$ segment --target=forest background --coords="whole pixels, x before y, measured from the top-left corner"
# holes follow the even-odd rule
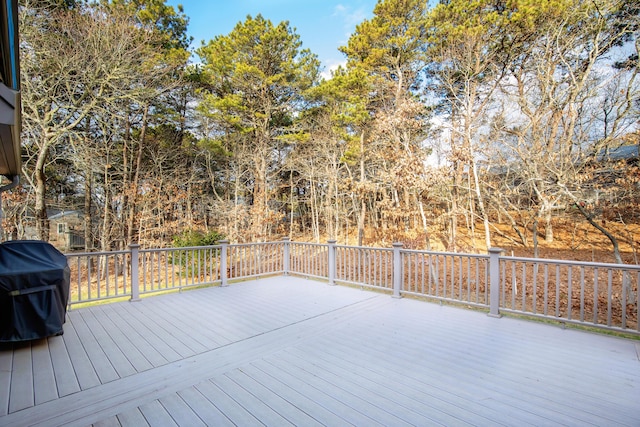
[[[228,35],[216,36],[194,52],[189,52],[188,17],[161,0],[20,0],[23,171],[22,185],[3,195],[3,239],[51,239],[50,215],[63,211],[82,211],[84,250],[116,250],[137,242],[146,247],[209,243],[223,237],[237,243],[277,240],[287,236],[295,240],[385,246],[399,240],[409,248],[477,252],[496,245],[519,254],[636,263],[640,235],[639,92],[640,0],[445,0],[431,7],[423,0],[379,0],[371,19],[361,22],[341,50],[348,62],[322,80],[320,64],[288,22],[273,23],[259,15],[240,21]]]

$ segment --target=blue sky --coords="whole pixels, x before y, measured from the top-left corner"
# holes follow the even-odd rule
[[[198,48],[203,40],[207,42],[217,35],[225,35],[231,32],[237,23],[245,20],[247,15],[256,16],[258,13],[275,24],[287,20],[300,36],[303,43],[303,48],[307,48],[317,55],[322,63],[325,73],[338,64],[345,62],[344,55],[337,50],[339,46],[346,45],[348,38],[354,31],[357,24],[372,17],[377,0],[167,0],[166,3],[175,7],[179,4],[183,5],[185,14],[190,18],[188,33],[195,38],[191,47]]]

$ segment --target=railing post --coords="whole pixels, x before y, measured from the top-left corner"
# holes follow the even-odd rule
[[[336,267],[336,245],[337,241],[332,239],[328,241],[328,277],[329,285],[335,285]]]
[[[393,245],[393,298],[401,298],[402,278],[402,267],[401,250],[403,246],[403,242],[394,242]]]
[[[220,261],[220,269],[221,287],[224,287],[228,285],[227,281],[228,279],[228,267],[227,262],[228,250],[229,240],[222,240],[218,242],[221,246]]]
[[[289,237],[284,237],[283,240],[284,247],[283,262],[283,275],[289,275],[290,269],[290,241]]]
[[[140,301],[139,290],[139,252],[140,244],[130,244],[129,247],[130,251],[131,273],[131,297],[130,301],[135,302]]]
[[[490,311],[488,315],[491,317],[500,318],[501,316],[499,309],[500,303],[500,262],[499,258],[503,251],[501,248],[490,248],[489,251],[490,258],[489,259],[489,265],[490,287],[489,291],[490,295]]]

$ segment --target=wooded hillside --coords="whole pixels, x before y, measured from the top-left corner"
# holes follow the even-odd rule
[[[605,249],[615,256],[603,261],[629,261],[640,243],[639,94],[640,0],[444,0],[429,10],[422,0],[379,0],[372,18],[361,23],[342,48],[347,64],[332,73],[332,79],[322,79],[319,60],[294,30],[295,22],[271,22],[259,15],[238,23],[229,34],[216,36],[194,52],[189,52],[188,16],[159,0],[22,0],[20,14],[23,127],[23,185],[3,195],[3,239],[51,239],[50,216],[61,211],[81,211],[85,224],[74,231],[82,234],[86,250],[112,250],[137,242],[146,247],[169,246],[195,234],[223,236],[235,242],[275,240],[284,236],[320,241],[335,237],[340,243],[387,245],[396,240],[415,248],[480,251],[490,246],[506,245],[536,256],[541,248]]]

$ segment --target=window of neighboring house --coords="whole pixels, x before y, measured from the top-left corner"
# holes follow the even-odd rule
[[[65,223],[58,223],[57,226],[57,234],[64,234],[67,230],[67,224]]]

